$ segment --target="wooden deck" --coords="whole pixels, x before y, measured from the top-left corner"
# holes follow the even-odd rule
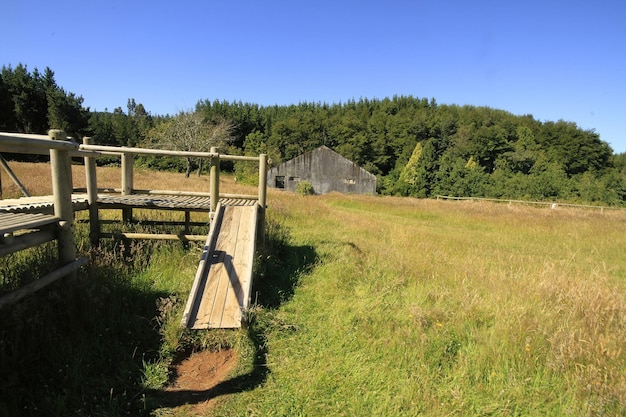
[[[122,195],[116,194],[100,194],[97,201],[101,209],[145,208],[150,209],[210,212],[211,204],[210,197],[175,195],[141,194]],[[53,213],[53,195],[26,197],[0,200],[0,212],[22,212]],[[257,201],[251,199],[221,198],[219,202],[223,205],[246,206],[256,206]],[[72,194],[72,201],[75,211],[86,210],[88,206],[87,194]]]
[[[50,241],[55,239],[57,227],[61,219],[53,215],[38,213],[20,213],[0,212],[0,256],[4,256],[42,243]]]
[[[181,324],[192,329],[225,328],[239,328],[244,314],[249,305],[252,279],[252,269],[254,258],[258,210],[257,206],[229,206],[220,204],[213,221],[193,284]]]
[[[30,212],[43,213],[53,213],[53,195],[43,196],[25,197],[14,199],[6,199],[0,200],[0,212],[26,213]],[[84,210],[88,208],[87,194],[72,194],[72,201],[75,211],[80,210]]]
[[[259,211],[257,200],[230,198],[221,198],[214,216],[181,324],[191,329],[240,328],[249,304]],[[41,241],[55,239],[51,226],[58,223],[60,219],[49,213],[53,211],[52,196],[42,196],[0,201],[0,254],[4,255],[23,248],[24,244],[16,245],[22,236],[13,237],[13,232],[41,234]],[[98,195],[98,209],[111,209],[138,208],[165,210],[210,211],[210,198],[193,196],[131,195]],[[89,206],[85,195],[79,194],[71,196],[75,210],[83,210]]]
[[[34,214],[26,213],[6,213],[0,212],[0,236],[4,237],[7,234],[11,234],[16,231],[21,230],[37,229],[48,225],[57,223],[60,219],[52,215],[38,213]]]

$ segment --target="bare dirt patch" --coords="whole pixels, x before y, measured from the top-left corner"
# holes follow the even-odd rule
[[[232,350],[223,350],[218,352],[208,351],[196,352],[172,366],[172,381],[161,393],[160,397],[162,406],[169,408],[174,414],[191,415],[204,415],[213,405],[222,392],[219,385],[225,381],[237,363],[236,353]]]

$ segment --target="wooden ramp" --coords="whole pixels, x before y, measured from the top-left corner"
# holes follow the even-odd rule
[[[252,281],[252,270],[254,258],[258,210],[257,205],[224,205],[220,203],[217,207],[185,310],[181,325],[193,329],[226,328],[240,328],[244,311],[248,308]]]

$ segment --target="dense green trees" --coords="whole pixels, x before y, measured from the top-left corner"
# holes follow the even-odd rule
[[[230,152],[249,154],[267,153],[274,165],[322,145],[326,145],[378,176],[379,193],[424,197],[444,195],[530,199],[566,200],[593,203],[624,204],[626,199],[626,154],[616,155],[594,130],[582,130],[575,123],[563,121],[539,122],[530,115],[519,116],[487,107],[442,105],[431,99],[407,96],[380,99],[362,99],[333,104],[304,102],[286,106],[262,106],[252,103],[200,100],[194,113],[205,126],[214,126],[225,120],[232,124]],[[99,143],[117,145],[149,145],[151,139],[168,130],[174,123],[172,116],[152,116],[141,104],[129,98],[126,113],[120,106],[111,112],[90,112],[82,107],[82,97],[66,92],[55,83],[53,72],[47,67],[42,76],[36,69],[31,73],[21,64],[15,68],[3,67],[0,79],[0,130],[43,133],[50,127],[61,127],[77,137],[91,134]]]
[[[0,77],[0,129],[6,131],[14,131],[26,133],[46,133],[48,129],[53,128],[63,129],[71,136],[77,137],[81,136],[86,132],[88,124],[89,110],[83,108],[83,98],[72,93],[65,92],[56,82],[54,78],[54,73],[50,68],[46,68],[43,75],[36,68],[30,73],[25,65],[20,64],[15,68],[3,66]]]
[[[217,115],[230,118],[239,128],[237,134],[245,152],[253,154],[260,152],[268,153],[275,164],[325,144],[379,177],[379,193],[424,197],[443,195],[560,200],[623,204],[626,173],[624,158],[613,155],[610,148],[594,130],[582,130],[573,122],[539,122],[529,115],[517,116],[501,110],[472,106],[438,105],[436,101],[405,96],[381,99],[363,99],[334,104],[304,102],[297,105],[260,107],[254,104],[200,101],[196,108],[209,119]],[[622,161],[620,175],[617,161]]]

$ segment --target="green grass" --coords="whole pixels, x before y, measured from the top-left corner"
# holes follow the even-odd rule
[[[318,256],[315,267],[300,277],[293,296],[272,312],[261,311],[257,320],[266,321],[267,373],[265,381],[255,389],[228,398],[213,414],[227,415],[616,415],[626,411],[625,353],[621,350],[626,341],[625,266],[624,214],[541,209],[477,203],[457,203],[377,198],[329,196],[277,201],[277,211],[291,232],[290,245],[312,247]]]
[[[0,324],[0,364],[2,371],[0,415],[175,415],[176,410],[160,404],[159,388],[167,381],[169,365],[179,356],[194,350],[235,348],[240,361],[232,376],[214,392],[219,401],[208,413],[218,416],[418,415],[431,416],[458,415],[623,415],[626,411],[626,259],[626,214],[479,203],[331,195],[305,197],[273,192],[269,197],[267,245],[257,253],[250,324],[240,331],[185,332],[178,327],[199,254],[197,245],[187,249],[176,243],[107,244],[75,282],[65,280],[3,312]],[[27,253],[11,260],[5,271],[19,271]]]

